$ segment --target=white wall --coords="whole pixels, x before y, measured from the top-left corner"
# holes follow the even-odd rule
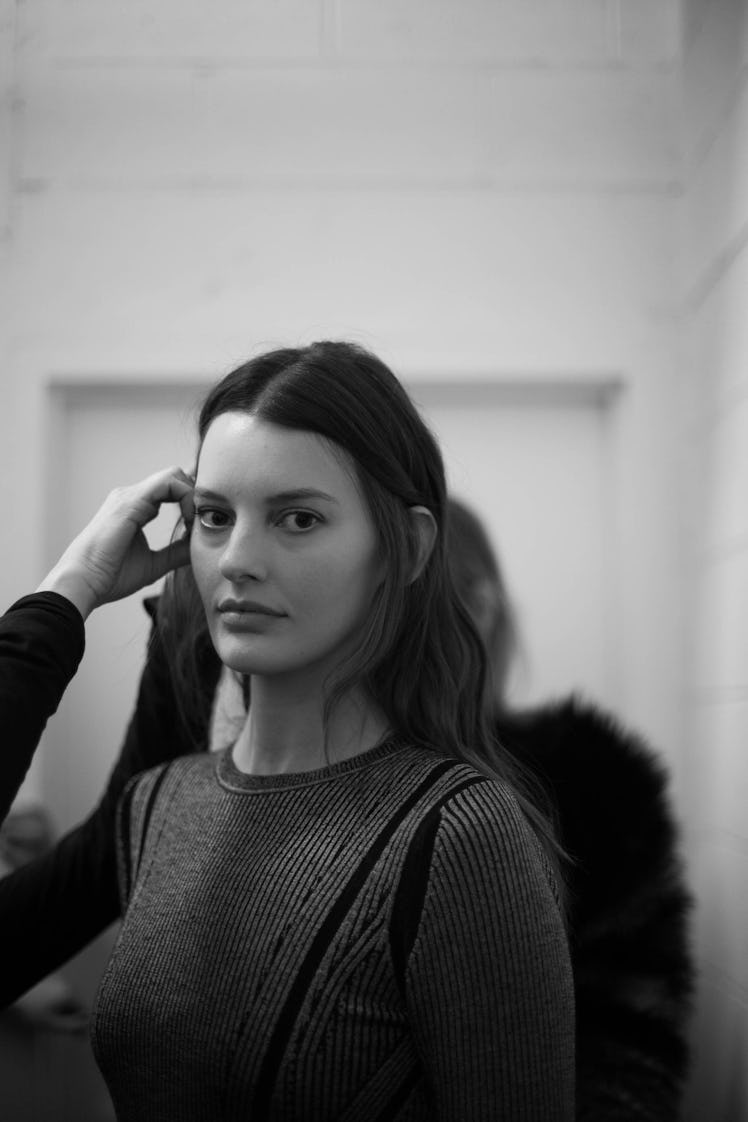
[[[686,4],[684,28],[684,134],[685,192],[682,205],[684,301],[682,361],[684,445],[684,546],[688,554],[690,620],[687,689],[687,752],[689,847],[698,902],[697,944],[701,973],[694,1035],[697,1059],[688,1121],[743,1122],[748,1118],[748,682],[748,232],[748,12],[740,0]]]

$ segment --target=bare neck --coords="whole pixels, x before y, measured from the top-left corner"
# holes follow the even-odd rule
[[[252,677],[250,691],[250,711],[233,748],[233,759],[238,769],[248,774],[267,775],[310,771],[354,757],[375,746],[388,732],[388,724],[383,712],[360,691],[351,692],[336,705],[325,729],[321,691],[306,689],[301,684],[290,690],[285,683],[282,688],[272,678]]]

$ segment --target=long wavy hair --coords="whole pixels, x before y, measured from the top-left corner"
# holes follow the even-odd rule
[[[453,581],[458,594],[481,632],[486,648],[493,681],[493,701],[497,710],[504,709],[507,680],[514,659],[520,648],[519,633],[515,614],[499,560],[483,524],[473,510],[461,500],[451,496],[448,501],[448,511],[446,541],[446,554]]]
[[[446,555],[447,494],[444,467],[439,445],[397,378],[383,362],[363,348],[347,342],[321,341],[305,347],[280,349],[258,356],[233,370],[209,391],[198,416],[198,451],[213,420],[226,412],[244,412],[281,427],[314,433],[345,453],[353,465],[377,535],[384,573],[356,648],[327,684],[325,718],[344,694],[355,686],[361,688],[384,712],[392,729],[408,741],[468,763],[486,776],[508,780],[556,870],[559,850],[548,817],[515,765],[494,741],[490,726],[493,693],[483,644],[455,588]],[[159,622],[177,692],[189,729],[206,729],[209,701],[200,683],[200,665],[210,640],[205,615],[189,566],[172,573],[160,602]],[[411,579],[419,545],[409,508],[424,505],[434,517],[438,531],[433,549],[416,580]]]

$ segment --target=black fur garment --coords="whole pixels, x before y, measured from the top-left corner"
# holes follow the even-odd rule
[[[556,806],[561,842],[573,861],[567,871],[569,928],[577,1003],[577,1119],[582,1122],[668,1122],[678,1120],[688,1065],[687,1034],[693,978],[688,928],[691,902],[678,852],[678,834],[666,794],[667,774],[652,750],[602,711],[573,697],[532,711],[503,715],[495,726],[501,743],[543,782]]]

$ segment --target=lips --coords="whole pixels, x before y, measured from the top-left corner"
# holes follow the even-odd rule
[[[218,604],[218,609],[223,615],[241,617],[241,616],[264,615],[272,617],[281,617],[285,614],[266,605],[250,600],[237,600],[229,598],[222,601]]]

